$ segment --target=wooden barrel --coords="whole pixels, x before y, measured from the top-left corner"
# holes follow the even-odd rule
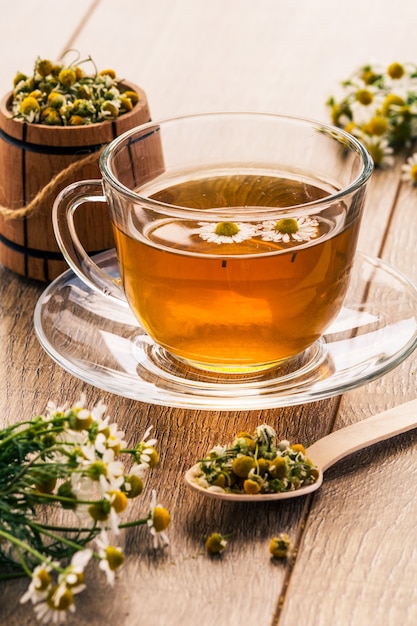
[[[127,130],[150,120],[150,113],[146,95],[142,89],[130,83],[121,87],[137,91],[139,100],[132,110],[113,120],[83,126],[61,127],[32,124],[12,118],[11,109],[12,93],[7,94],[0,103],[0,262],[13,271],[24,276],[44,281],[50,281],[68,268],[58,248],[52,226],[51,211],[54,200],[59,191],[69,184],[78,180],[100,178],[98,163],[102,147]],[[76,216],[78,233],[83,244],[91,254],[114,246],[112,231],[106,205],[94,203],[91,210],[79,209]]]

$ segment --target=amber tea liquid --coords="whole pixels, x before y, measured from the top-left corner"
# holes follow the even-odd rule
[[[141,323],[155,341],[170,353],[198,367],[229,372],[239,372],[266,368],[301,352],[319,338],[340,310],[346,292],[359,226],[359,217],[346,224],[343,204],[339,203],[317,216],[311,216],[317,225],[314,238],[308,241],[268,241],[255,232],[240,242],[224,243],[208,241],[201,236],[202,220],[189,221],[164,218],[147,225],[145,233],[132,217],[129,233],[115,227],[116,243],[126,297]],[[248,206],[287,207],[313,201],[328,195],[329,191],[305,182],[268,175],[232,174],[211,176],[173,184],[151,195],[155,199],[170,204],[207,210],[207,223],[212,207],[234,207],[234,220],[238,225],[240,213],[243,225]]]

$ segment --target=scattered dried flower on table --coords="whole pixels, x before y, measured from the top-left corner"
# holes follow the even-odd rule
[[[280,535],[272,539],[270,543],[269,550],[271,554],[274,558],[283,559],[288,558],[290,554],[293,549],[293,545],[287,533],[280,533]]]
[[[147,514],[143,518],[124,521],[122,517],[128,513],[132,500],[141,494],[145,476],[156,464],[159,458],[156,448],[156,439],[149,437],[150,431],[132,448],[127,448],[123,432],[105,415],[106,407],[100,403],[91,410],[84,408],[84,397],[71,408],[60,408],[49,402],[46,415],[39,415],[28,421],[15,424],[0,431],[0,580],[25,575],[31,578],[30,585],[21,599],[22,603],[31,602],[38,618],[44,622],[62,623],[67,613],[75,610],[74,596],[85,589],[84,570],[91,559],[97,559],[110,585],[114,584],[116,570],[124,563],[124,553],[116,541],[121,529],[148,524],[155,548],[167,546],[168,538],[165,532],[171,519],[168,511],[157,502],[156,492],[152,491],[152,501]],[[66,510],[67,526],[54,526],[47,522],[50,508],[60,508]],[[130,461],[130,470],[125,467],[124,458]]]
[[[225,549],[227,545],[227,538],[219,533],[215,532],[209,535],[206,540],[205,545],[208,553],[213,554],[218,554],[222,553]]]
[[[403,147],[417,137],[417,65],[410,63],[405,64],[394,62],[387,66],[368,64],[361,67],[350,77],[341,83],[343,90],[342,96],[338,98],[331,96],[328,100],[332,122],[358,138],[367,147],[377,166],[390,166],[393,162],[393,152]]]
[[[91,56],[81,61],[78,57],[67,65],[65,60],[59,63],[37,57],[32,74],[17,73],[13,82],[13,91],[12,112],[14,117],[27,122],[52,126],[76,126],[96,123],[114,119],[132,110],[140,98],[135,90],[122,89],[121,83],[113,69],[98,70]],[[92,74],[87,74],[81,67],[88,62],[92,66]]]

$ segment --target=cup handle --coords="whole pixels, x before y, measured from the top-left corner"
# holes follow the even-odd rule
[[[77,234],[74,222],[74,216],[77,209],[86,202],[95,202],[108,203],[103,193],[102,181],[93,179],[73,183],[64,188],[56,197],[52,210],[52,220],[55,236],[60,249],[69,266],[80,279],[94,290],[117,301],[127,303],[119,281],[101,269],[91,258],[83,246]]]

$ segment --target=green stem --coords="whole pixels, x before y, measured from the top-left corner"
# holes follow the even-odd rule
[[[0,492],[0,495],[6,495],[14,490],[12,488],[15,483],[16,483],[26,474],[31,467],[35,465],[38,460],[47,452],[49,453],[55,450],[61,450],[61,446],[56,446],[49,448],[40,452],[23,466],[21,471],[17,474],[14,477],[10,482],[7,489]],[[46,463],[42,465],[46,465]]]
[[[65,420],[64,416],[60,417],[56,416],[46,421],[40,422],[33,421],[35,419],[18,422],[15,424],[9,426],[2,432],[9,431],[11,434],[4,439],[0,439],[0,448],[8,444],[15,438],[37,430],[39,425],[46,427],[48,427],[48,435],[52,432],[62,432],[62,425]],[[26,424],[28,427],[22,429]],[[15,431],[19,428],[18,432]]]
[[[7,574],[0,574],[0,581],[10,580],[11,579],[22,578],[25,574],[20,571],[16,571],[18,572],[11,572]]]
[[[90,505],[95,504],[101,501],[101,499],[97,500],[80,500],[64,496],[54,495],[56,494],[50,494],[38,491],[34,489],[32,490],[18,489],[15,493],[21,493],[27,496],[28,495],[38,498],[43,501],[42,504],[46,500],[52,502],[67,503],[75,505],[81,505],[79,504]],[[0,491],[0,497],[2,494]]]
[[[4,530],[0,529],[0,537],[2,537],[15,546],[29,553],[37,559],[40,563],[45,562],[45,556],[40,552],[28,544],[15,537]],[[30,569],[29,571],[22,560],[22,566],[28,574],[30,577],[31,575]],[[60,567],[59,569],[50,562],[51,565],[58,571],[62,571]]]
[[[151,511],[147,517],[142,519],[129,522],[126,522],[118,525],[120,529],[129,528],[146,524],[148,520],[150,520],[152,516],[152,515]]]
[[[96,533],[100,530],[95,527],[87,528],[83,528],[71,527],[61,526],[47,525],[39,524],[39,527],[48,531],[68,533]]]
[[[27,525],[42,534],[48,537],[64,544],[72,548],[77,551],[84,549],[84,546],[81,546],[77,543],[68,539],[64,536],[59,535],[44,527],[28,520],[27,521]]]

